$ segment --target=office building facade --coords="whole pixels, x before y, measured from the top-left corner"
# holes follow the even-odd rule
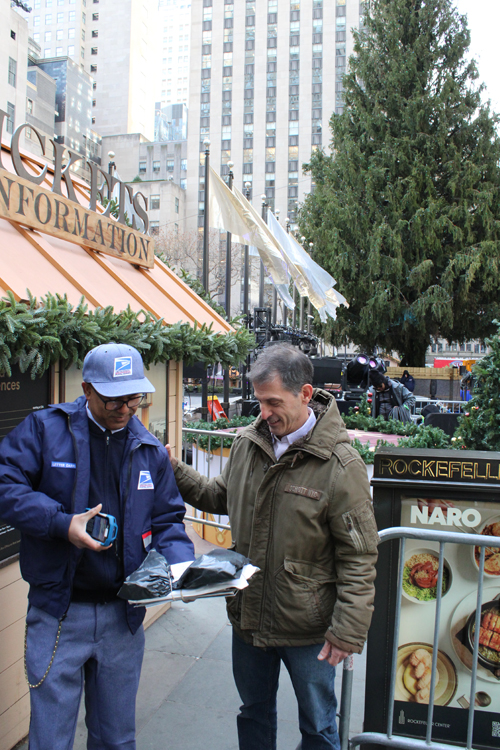
[[[158,10],[157,0],[49,0],[33,0],[32,12],[26,15],[31,35],[41,48],[41,55],[43,59],[68,56],[92,77],[92,126],[103,135],[121,133],[140,132],[152,140],[154,129],[154,110],[156,98],[159,41]]]
[[[159,24],[161,31],[161,49],[160,62],[161,77],[158,98],[161,107],[172,104],[187,104],[189,96],[190,50],[191,0],[158,0],[160,17]]]
[[[302,164],[308,161],[314,148],[328,147],[330,138],[328,123],[332,113],[343,111],[342,79],[353,44],[351,29],[359,26],[365,7],[357,0],[246,0],[236,3],[211,0],[192,0],[191,17],[191,75],[189,104],[188,163],[188,198],[187,215],[198,215],[198,227],[203,225],[204,177],[204,139],[209,138],[211,164],[222,176],[228,172],[228,162],[233,161],[235,183],[242,191],[246,182],[250,183],[250,193],[254,206],[260,206],[263,193],[272,209],[279,209],[282,221],[288,216],[294,227],[298,204],[312,188],[311,178],[302,174]]]

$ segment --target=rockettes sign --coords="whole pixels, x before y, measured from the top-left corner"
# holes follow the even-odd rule
[[[93,162],[87,161],[91,174],[89,202],[88,207],[82,206],[78,201],[70,170],[71,166],[84,158],[68,149],[66,160],[64,164],[65,146],[50,139],[54,149],[53,177],[51,186],[41,187],[47,175],[47,166],[37,175],[31,174],[26,168],[22,160],[19,148],[19,142],[22,131],[29,126],[45,155],[45,139],[32,125],[24,124],[18,127],[12,136],[11,156],[15,174],[8,171],[3,166],[0,153],[0,217],[61,238],[141,266],[152,267],[154,263],[154,242],[148,233],[147,199],[139,192],[133,194],[132,188],[101,169]],[[119,189],[119,215],[117,220],[110,216],[110,204],[103,213],[96,212],[97,202],[102,201],[103,184],[108,195],[112,194],[117,185]],[[128,226],[125,219],[125,201],[127,194],[136,214],[132,218],[132,227]],[[3,131],[3,124],[7,114],[0,109],[0,138]],[[140,229],[137,224],[136,215],[143,225]],[[66,187],[63,195],[62,182]]]

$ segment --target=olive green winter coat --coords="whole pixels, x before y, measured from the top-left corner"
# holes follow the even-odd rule
[[[242,430],[234,440],[229,459],[221,475],[209,480],[180,461],[174,474],[184,501],[206,512],[229,515],[234,548],[261,569],[251,579],[250,586],[228,601],[228,616],[240,635],[257,646],[296,646],[320,643],[326,638],[340,649],[361,653],[371,619],[378,537],[371,504],[366,469],[359,455],[353,448],[333,397],[325,391],[316,389],[310,404],[317,418],[314,428],[276,460],[267,423],[259,417],[254,424]]]

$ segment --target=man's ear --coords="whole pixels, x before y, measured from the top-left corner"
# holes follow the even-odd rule
[[[88,400],[89,397],[91,393],[91,385],[85,382],[82,382],[82,387],[84,394]]]
[[[314,388],[311,384],[305,384],[302,388],[302,394],[304,398],[305,403],[309,403],[310,399],[311,400]]]

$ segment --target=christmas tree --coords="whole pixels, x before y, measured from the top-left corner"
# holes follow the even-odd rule
[[[317,149],[304,169],[311,174],[316,188],[306,199],[300,211],[300,231],[315,247],[315,259],[332,273],[351,307],[340,309],[333,331],[334,341],[352,340],[363,351],[372,351],[374,346],[399,353],[402,366],[423,366],[431,337],[440,336],[451,342],[487,337],[496,330],[491,321],[500,315],[500,141],[496,129],[500,118],[481,102],[482,87],[475,84],[478,75],[475,63],[466,59],[470,38],[465,16],[460,16],[450,0],[373,0],[358,32],[348,74],[344,77],[345,103],[343,114],[331,116],[331,156]]]
[[[469,411],[462,417],[457,428],[455,440],[461,448],[472,450],[479,450],[500,451],[500,325],[497,320],[495,322],[499,329],[497,334],[485,342],[491,348],[491,352],[473,366],[472,372],[474,377],[473,397],[468,404]]]

